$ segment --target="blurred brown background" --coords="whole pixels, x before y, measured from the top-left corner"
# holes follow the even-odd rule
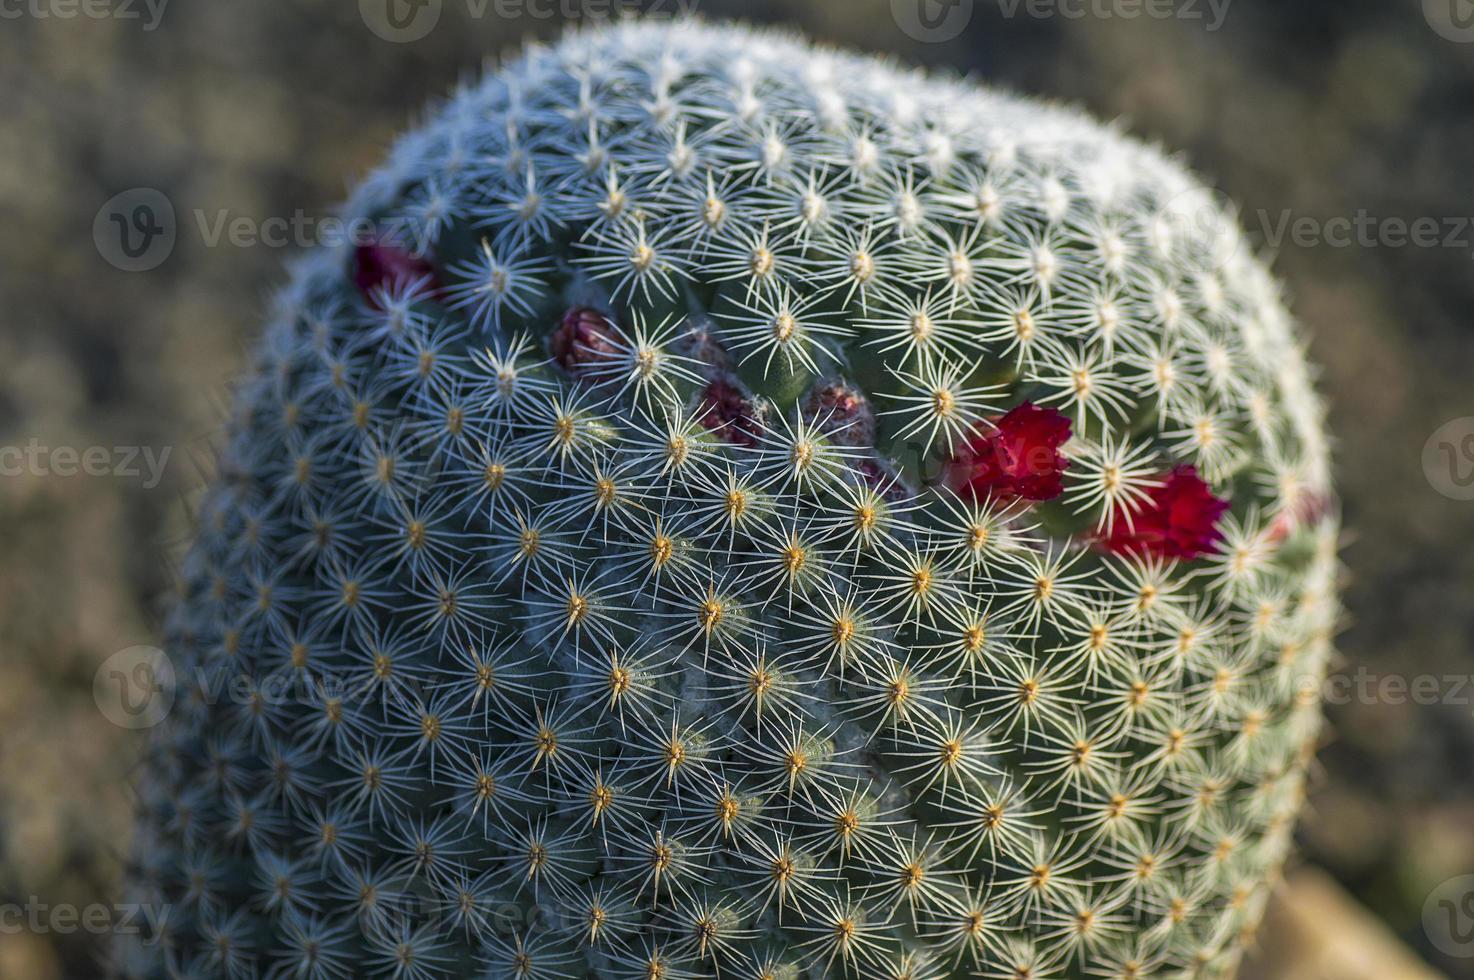
[[[220,217],[311,222],[321,219],[425,102],[509,47],[621,7],[618,0],[422,0],[434,26],[386,29],[383,0],[305,0],[292,4],[111,0],[0,0],[0,446],[31,451],[0,483],[0,908],[111,903],[128,830],[127,769],[140,735],[112,725],[93,702],[93,675],[113,652],[151,642],[171,544],[182,537],[201,453],[290,249],[207,241]],[[701,14],[789,23],[827,41],[962,70],[1011,88],[1075,102],[1174,148],[1242,207],[1245,223],[1288,282],[1331,401],[1349,538],[1344,680],[1303,835],[1302,867],[1271,915],[1253,978],[1419,977],[1418,957],[1452,978],[1474,977],[1474,889],[1452,879],[1474,872],[1474,707],[1474,580],[1474,504],[1439,462],[1435,432],[1474,409],[1474,4],[1447,0],[696,0]],[[113,194],[139,187],[161,191],[175,207],[178,230],[172,252],[152,271],[122,272],[94,242],[94,217]],[[0,979],[95,976],[97,935],[10,926],[0,914]],[[107,475],[70,475],[55,447],[101,447],[93,465]],[[156,487],[141,456],[133,477],[121,446],[171,453]],[[1437,241],[1407,242],[1397,221],[1433,219]],[[1439,434],[1452,447],[1474,446],[1474,419]],[[1424,676],[1424,697],[1397,691]]]

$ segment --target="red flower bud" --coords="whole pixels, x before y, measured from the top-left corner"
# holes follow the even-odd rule
[[[618,334],[608,317],[600,311],[587,307],[572,307],[564,315],[548,341],[552,359],[570,374],[578,374],[613,359],[619,350]]]
[[[857,389],[837,381],[817,383],[808,393],[802,405],[803,416],[809,422],[816,425],[836,443],[853,447],[871,446],[875,443],[876,426],[874,413],[864,394]]]
[[[1268,529],[1268,539],[1271,544],[1279,544],[1300,528],[1316,525],[1333,510],[1334,500],[1327,492],[1315,490],[1306,490],[1297,496],[1293,503],[1278,514]]]
[[[718,377],[707,385],[700,397],[697,412],[703,424],[720,438],[732,444],[749,447],[756,445],[763,428],[758,407],[734,380]]]
[[[730,356],[712,329],[710,321],[703,317],[697,317],[690,321],[690,327],[677,342],[681,354],[700,364],[704,377],[713,378],[732,369]]]
[[[357,245],[354,251],[353,282],[374,309],[382,309],[377,295],[386,290],[414,287],[428,296],[438,295],[440,288],[433,267],[427,259],[413,254],[384,239],[374,243]]]
[[[1070,464],[1057,450],[1071,438],[1071,421],[1055,409],[1040,407],[1025,401],[997,420],[992,430],[971,440],[958,451],[948,466],[947,477],[950,486],[979,500],[990,497],[1001,500],[1016,498],[1037,501],[1051,500],[1063,493],[1062,476]]]
[[[878,457],[872,456],[858,459],[853,464],[853,469],[870,489],[878,491],[884,500],[894,503],[906,500],[910,495],[909,489],[892,467],[881,461]]]
[[[1139,554],[1174,559],[1191,560],[1215,551],[1223,536],[1216,523],[1230,505],[1213,494],[1211,489],[1191,465],[1173,469],[1160,486],[1153,488],[1139,510],[1128,512],[1123,508],[1113,515],[1111,531],[1100,539],[1101,547],[1114,554]]]

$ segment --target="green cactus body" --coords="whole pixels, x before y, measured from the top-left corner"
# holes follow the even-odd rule
[[[131,878],[134,898],[170,906],[165,931],[119,944],[118,976],[608,978],[1208,977],[1230,975],[1287,851],[1320,721],[1317,695],[1335,622],[1336,528],[1321,410],[1277,288],[1207,192],[1167,158],[1071,112],[761,32],[683,22],[578,32],[457,93],[361,187],[346,212],[409,238],[308,256],[281,297],[228,429],[168,630],[168,652],[185,687],[149,750]]]

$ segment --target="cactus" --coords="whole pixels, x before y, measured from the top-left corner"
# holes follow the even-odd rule
[[[608,26],[533,48],[441,106],[351,198],[345,216],[370,221],[384,238],[307,255],[282,293],[225,435],[167,626],[167,649],[182,686],[171,716],[149,742],[128,888],[170,912],[160,933],[118,943],[117,976],[489,978],[1129,978],[1230,976],[1285,858],[1320,722],[1317,693],[1336,625],[1336,525],[1321,410],[1279,289],[1209,192],[1165,156],[1072,112],[766,32],[683,22]]]

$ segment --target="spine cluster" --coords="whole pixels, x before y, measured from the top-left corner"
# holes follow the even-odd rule
[[[164,932],[120,944],[112,966],[119,977],[669,980],[1194,978],[1229,976],[1286,852],[1320,722],[1317,696],[1335,622],[1336,529],[1321,412],[1277,288],[1207,192],[1162,155],[1068,112],[770,34],[686,23],[611,27],[536,49],[456,94],[360,188],[348,210],[387,231],[382,242],[308,256],[281,298],[229,426],[168,627],[168,651],[184,688],[149,751],[131,879],[136,899],[169,906]]]

